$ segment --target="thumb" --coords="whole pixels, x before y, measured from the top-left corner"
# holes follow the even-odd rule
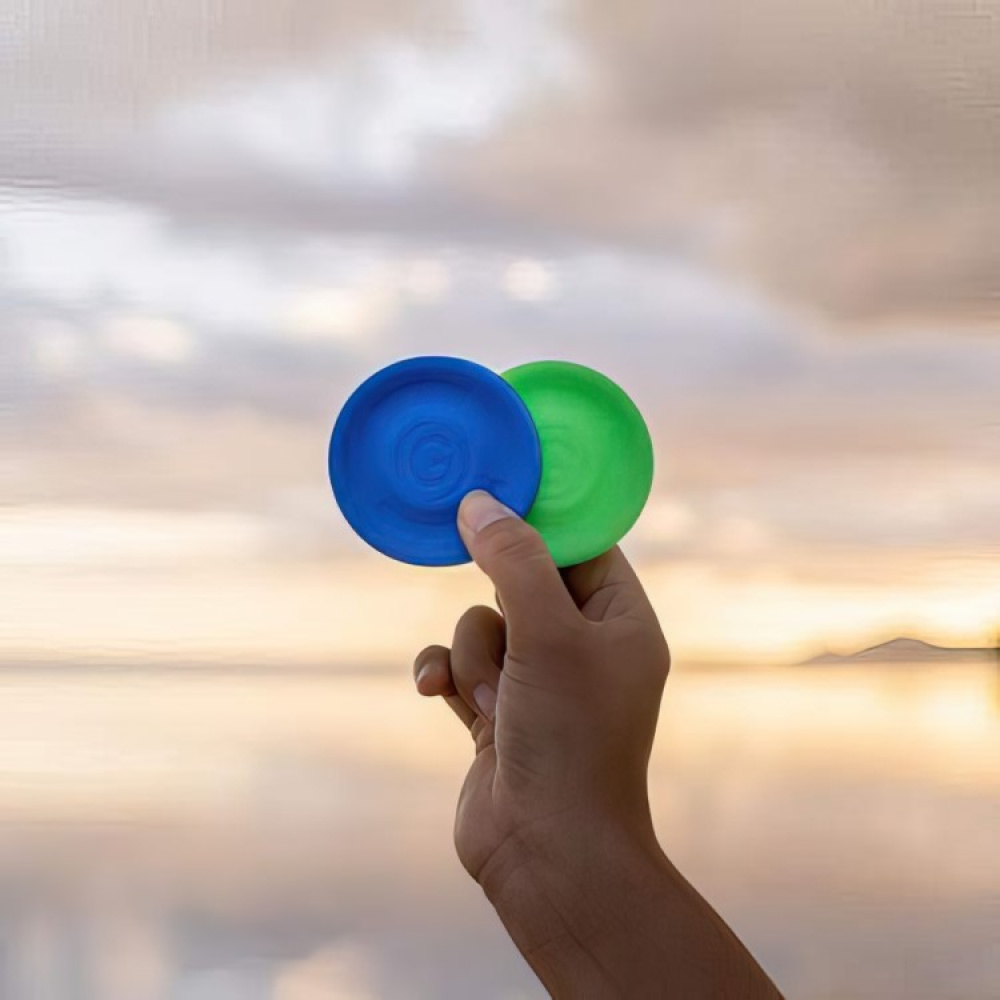
[[[508,622],[515,632],[526,632],[534,622],[551,623],[553,618],[569,619],[579,614],[542,537],[512,510],[484,491],[473,491],[464,498],[459,509],[458,526],[461,536],[473,559],[493,582]]]

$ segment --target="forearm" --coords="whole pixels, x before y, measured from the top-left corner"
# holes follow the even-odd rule
[[[549,992],[556,998],[640,997],[659,998],[736,998],[750,1000],[779,998],[780,994],[747,951],[705,900],[685,881],[651,839],[642,845],[613,832],[594,833],[576,830],[542,848],[509,841],[483,870],[480,882],[519,949]]]

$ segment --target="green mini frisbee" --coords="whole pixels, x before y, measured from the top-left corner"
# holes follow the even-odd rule
[[[609,378],[587,367],[567,362],[545,361],[516,367],[503,375],[525,403],[535,423],[541,444],[542,474],[536,501],[525,519],[542,534],[557,565],[564,568],[597,557],[617,544],[635,524],[649,497],[653,478],[653,448],[647,425],[632,399]]]

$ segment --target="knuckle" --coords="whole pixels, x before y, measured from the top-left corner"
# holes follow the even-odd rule
[[[470,734],[476,746],[477,752],[482,750],[489,742],[492,735],[492,724],[478,715],[470,728]]]
[[[657,629],[647,630],[643,636],[645,653],[644,659],[649,663],[653,672],[662,679],[666,678],[669,673],[671,665],[671,653],[666,639],[661,630]]]
[[[476,606],[466,610],[457,623],[453,640],[452,663],[470,658],[479,658],[488,654],[496,644],[495,636],[498,628],[499,617],[497,612],[485,606]]]
[[[479,605],[468,608],[461,616],[456,627],[456,634],[471,631],[477,631],[489,624],[496,613],[491,609],[483,605]]]
[[[662,633],[658,631],[648,632],[641,637],[641,661],[646,665],[647,675],[661,683],[665,682],[669,674],[671,665],[671,654],[666,640]]]

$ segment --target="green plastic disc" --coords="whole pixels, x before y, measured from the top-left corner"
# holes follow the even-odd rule
[[[635,524],[649,497],[653,479],[653,449],[649,431],[639,410],[625,392],[609,378],[589,368],[568,362],[548,361],[522,365],[503,374],[524,401],[536,425],[541,445],[542,475],[538,496],[526,519],[542,534],[558,567],[576,565],[604,553],[620,541]]]

